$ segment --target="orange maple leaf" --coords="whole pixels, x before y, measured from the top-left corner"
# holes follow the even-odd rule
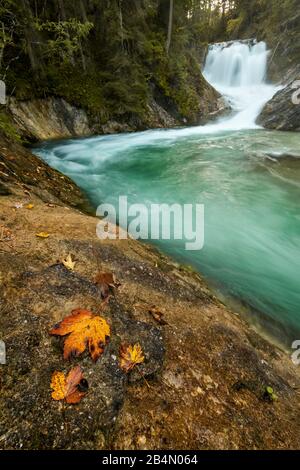
[[[136,365],[144,362],[144,358],[141,346],[138,343],[134,345],[135,346],[125,344],[121,345],[120,350],[120,367],[127,373],[131,371]]]
[[[60,400],[64,400],[70,404],[75,404],[79,403],[86,393],[87,388],[88,388],[86,380],[83,377],[82,369],[78,365],[77,367],[72,368],[66,378],[63,372],[55,371],[52,376],[51,382],[52,394],[52,398],[57,401]]]
[[[64,342],[64,359],[68,359],[72,356],[76,357],[83,353],[87,346],[94,362],[96,362],[104,350],[104,348],[110,336],[110,328],[106,320],[99,316],[96,316],[91,312],[87,310],[78,309],[72,311],[70,315],[65,318],[49,332],[52,335],[57,335],[62,336],[69,335]]]

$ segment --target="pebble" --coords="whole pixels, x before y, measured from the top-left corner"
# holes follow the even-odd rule
[[[138,439],[138,444],[143,446],[144,445],[146,444],[146,436],[142,435],[144,436],[139,436]]]

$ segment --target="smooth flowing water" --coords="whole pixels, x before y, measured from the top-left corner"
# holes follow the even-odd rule
[[[163,130],[45,143],[33,150],[52,166],[71,177],[88,195],[95,207],[104,201],[118,205],[118,195],[127,195],[129,203],[142,203],[148,206],[152,203],[203,203],[205,207],[205,245],[201,251],[185,251],[184,241],[173,240],[157,242],[162,249],[184,263],[192,265],[207,277],[208,282],[227,298],[237,299],[247,307],[248,314],[272,331],[283,341],[288,342],[295,339],[300,331],[300,283],[299,279],[300,215],[299,211],[300,189],[300,134],[262,130],[256,126],[255,119],[261,107],[276,91],[276,87],[265,83],[267,51],[264,44],[250,45],[236,43],[230,47],[214,46],[209,51],[204,72],[206,77],[232,102],[235,113],[230,117],[209,125],[183,129]],[[248,71],[257,70],[250,75],[244,71],[248,66]]]

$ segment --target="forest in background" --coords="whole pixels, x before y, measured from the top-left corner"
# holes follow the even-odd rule
[[[282,50],[283,37],[288,30],[282,26],[285,19],[297,14],[297,0],[78,0],[0,0],[0,78],[6,83],[8,95],[23,100],[53,96],[63,97],[70,103],[81,107],[104,123],[113,117],[125,121],[130,116],[142,117],[150,96],[160,95],[173,108],[173,112],[192,121],[196,119],[204,81],[200,67],[208,43],[253,36],[267,38],[278,51]],[[0,126],[5,129],[7,117],[1,112]],[[289,40],[294,44],[296,37],[292,35]]]

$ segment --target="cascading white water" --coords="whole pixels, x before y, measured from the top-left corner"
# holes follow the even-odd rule
[[[230,43],[223,43],[211,45],[209,48],[203,73],[208,82],[212,84],[227,100],[233,109],[237,113],[234,117],[221,121],[226,129],[237,129],[256,128],[255,121],[264,104],[275,94],[279,87],[266,83],[267,62],[269,52],[264,42],[246,41],[238,41]]]
[[[208,80],[216,85],[230,87],[235,87],[259,85],[264,84],[266,72],[268,52],[266,48],[266,44],[262,42],[252,44],[250,43],[235,42],[228,45],[225,43],[217,44],[210,46],[207,57],[204,72]]]

